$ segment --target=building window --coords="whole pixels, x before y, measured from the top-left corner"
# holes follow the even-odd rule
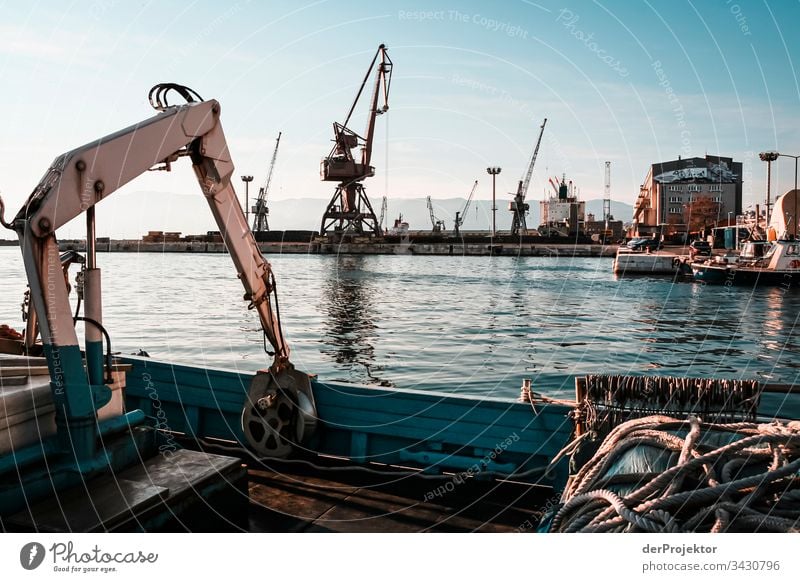
[[[714,202],[720,203],[722,200],[720,196],[717,196],[713,198]]]
[[[712,192],[722,192],[722,186],[720,185],[712,185],[709,187],[709,191]]]
[[[678,203],[682,202],[682,197],[678,196],[673,196],[669,197],[669,202],[672,203]]]
[[[672,214],[682,214],[682,210],[680,206],[672,206],[671,208],[670,206],[669,213]]]
[[[687,191],[692,192],[699,192],[701,191],[701,187],[698,185],[690,185],[687,187]]]
[[[678,185],[672,185],[668,187],[668,191],[673,192],[678,192],[682,191],[682,186]]]

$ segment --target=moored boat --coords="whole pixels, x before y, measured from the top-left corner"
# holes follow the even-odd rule
[[[800,281],[800,241],[794,240],[779,240],[773,242],[763,256],[750,259],[746,258],[734,263],[723,260],[709,260],[702,262],[695,262],[690,265],[695,279],[704,283],[713,284],[738,285],[776,285],[789,286]]]
[[[798,239],[797,224],[793,218],[798,202],[798,190],[792,190],[780,197],[776,202],[771,224],[768,231],[768,240],[752,240],[744,243],[737,260],[733,262],[717,257],[691,263],[691,267],[695,279],[703,283],[733,285],[768,285],[788,287],[800,281],[800,239]]]

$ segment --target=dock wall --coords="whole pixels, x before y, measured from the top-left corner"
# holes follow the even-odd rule
[[[311,242],[258,242],[262,254],[344,254],[377,255],[503,256],[543,256],[614,257],[618,248],[613,245],[606,246],[595,244],[562,245],[552,244],[499,244],[479,243],[465,244],[453,243],[377,242],[339,243],[315,241]],[[170,253],[223,253],[228,252],[223,242],[175,242],[157,243],[143,242],[139,240],[113,240],[108,242],[97,242],[97,252]],[[85,241],[68,241],[59,242],[60,251],[74,250],[81,252],[85,251]]]

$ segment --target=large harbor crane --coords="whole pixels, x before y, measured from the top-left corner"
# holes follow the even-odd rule
[[[274,171],[276,159],[281,137],[281,132],[279,132],[271,160],[267,176],[264,183],[259,190],[258,196],[252,208],[254,216],[252,232],[264,232],[269,231],[268,219],[269,211],[267,203],[268,194]]]
[[[381,234],[380,224],[366,194],[362,182],[365,178],[374,176],[375,168],[370,165],[374,138],[375,121],[377,116],[388,111],[388,96],[393,65],[387,53],[386,46],[382,44],[378,48],[346,117],[344,123],[334,122],[334,145],[328,156],[321,161],[321,180],[339,182],[323,216],[320,231],[322,235],[331,229],[339,233],[351,232],[360,234],[371,232],[377,235]],[[347,126],[374,68],[376,71],[375,80],[369,107],[366,130],[363,138]],[[360,147],[360,157],[355,157],[352,150]],[[383,105],[377,105],[382,95]]]
[[[466,217],[469,208],[473,199],[473,197],[478,185],[478,180],[476,180],[473,185],[462,211],[457,211],[455,217],[454,228],[455,236],[459,237],[460,233],[460,229]]]
[[[511,236],[516,236],[525,233],[527,229],[526,220],[526,214],[529,209],[529,205],[525,200],[540,146],[547,119],[545,118],[541,126],[539,135],[525,175],[518,183],[518,188],[513,200],[509,204],[509,210],[513,212],[511,231]]]

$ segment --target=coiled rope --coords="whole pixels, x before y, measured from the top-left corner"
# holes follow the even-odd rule
[[[665,416],[650,416],[629,421],[615,427],[604,440],[595,454],[570,480],[550,526],[550,532],[800,532],[800,422],[770,422],[707,423],[695,416],[682,420]],[[626,455],[642,445],[654,449],[661,459],[670,458],[667,470],[636,473],[613,472],[625,467]]]

